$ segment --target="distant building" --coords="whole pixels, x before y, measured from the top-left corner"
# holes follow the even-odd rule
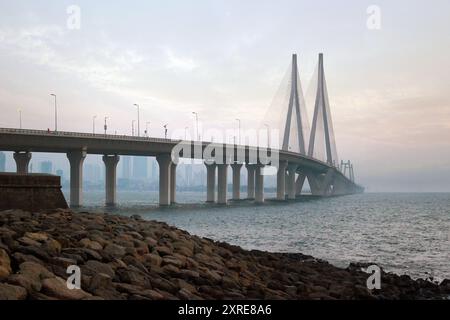
[[[150,158],[150,168],[149,177],[151,182],[156,181],[159,179],[159,166],[158,168],[157,162],[155,158]]]
[[[6,158],[5,153],[1,152],[0,153],[0,172],[5,172],[6,170]]]
[[[123,156],[122,159],[122,178],[125,179],[129,179],[131,174],[131,164],[130,157],[128,156]]]
[[[53,166],[51,161],[43,161],[41,162],[40,163],[40,172],[43,173],[52,174],[53,170],[52,169]]]
[[[59,169],[57,170],[56,171],[56,175],[60,176],[62,180],[64,176],[64,171],[60,169]]]
[[[102,170],[99,164],[88,164],[86,165],[85,166],[85,172],[84,177],[85,181],[94,182],[94,183],[99,182],[102,178]]]
[[[136,157],[133,157],[133,179],[146,179],[148,176],[147,157],[138,156],[134,156]]]

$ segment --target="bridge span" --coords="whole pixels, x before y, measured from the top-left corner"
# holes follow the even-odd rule
[[[269,148],[232,144],[226,144],[195,141],[186,141],[156,138],[70,132],[14,129],[0,128],[0,150],[13,151],[18,173],[27,174],[32,152],[66,153],[70,165],[70,206],[82,206],[82,187],[83,163],[87,153],[103,155],[105,174],[106,205],[116,204],[116,168],[121,155],[144,156],[156,157],[159,167],[159,205],[169,205],[176,202],[176,170],[179,157],[204,160],[207,170],[207,201],[227,204],[227,173],[230,166],[232,170],[232,199],[236,200],[241,199],[240,190],[240,171],[244,165],[248,172],[247,191],[246,197],[258,203],[264,202],[264,177],[269,166],[275,169],[277,177],[277,199],[281,201],[288,199],[294,199],[301,194],[306,179],[309,184],[312,195],[325,197],[363,192],[364,188],[355,183],[352,164],[338,161],[333,127],[324,72],[323,55],[319,54],[317,78],[317,86],[311,130],[308,126],[306,111],[297,64],[297,55],[294,54],[287,79],[286,101],[282,101],[281,109],[277,107],[270,116],[283,115],[281,149]],[[324,159],[320,160],[319,151],[323,151]]]
[[[114,205],[116,200],[116,168],[121,155],[146,156],[155,156],[159,165],[159,198],[161,206],[176,202],[176,160],[173,150],[181,144],[194,149],[199,146],[202,152],[193,152],[189,155],[181,152],[178,156],[205,160],[207,171],[207,201],[225,204],[227,200],[227,170],[231,167],[233,174],[232,182],[233,186],[232,200],[240,200],[240,171],[244,164],[248,171],[247,198],[260,202],[264,202],[264,174],[261,170],[268,165],[277,167],[277,200],[293,199],[300,194],[306,177],[307,178],[313,195],[321,196],[342,195],[361,192],[362,188],[336,168],[325,162],[297,153],[284,150],[274,150],[249,146],[222,144],[214,144],[211,157],[205,158],[206,149],[212,145],[207,142],[173,140],[167,139],[67,132],[50,132],[42,130],[31,130],[0,128],[0,150],[13,152],[18,173],[27,173],[32,152],[65,153],[70,163],[70,206],[82,206],[82,184],[83,162],[87,154],[103,155],[106,173],[105,177],[106,205]],[[223,161],[218,160],[215,156],[219,149],[223,155]],[[225,157],[230,149],[235,157]],[[238,154],[244,154],[243,161],[238,161]],[[278,155],[277,164],[273,160],[275,151]],[[217,176],[217,198],[216,195],[216,174]]]

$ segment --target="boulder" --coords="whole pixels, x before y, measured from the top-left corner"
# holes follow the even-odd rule
[[[39,277],[35,275],[31,274],[12,274],[7,280],[8,283],[22,287],[26,289],[28,293],[41,290],[41,281]]]
[[[118,258],[122,258],[126,253],[125,247],[114,244],[109,244],[107,245],[106,245],[102,252],[102,255],[109,257]]]
[[[90,240],[89,238],[83,238],[83,239],[79,241],[79,243],[82,247],[87,248],[89,249],[98,251],[103,249],[103,247],[99,242]]]
[[[157,267],[161,266],[163,260],[159,255],[150,253],[149,254],[145,254],[143,257],[145,262],[146,262],[151,266],[157,266]]]
[[[0,249],[0,280],[7,278],[10,275],[12,271],[11,266],[11,262],[10,258],[8,254],[5,249]]]
[[[92,295],[88,293],[81,289],[69,289],[65,280],[56,276],[55,278],[49,278],[42,281],[42,293],[55,298],[63,300],[80,300],[92,296]]]
[[[27,295],[27,290],[24,288],[20,286],[13,285],[4,283],[0,283],[0,300],[22,300],[26,299]]]
[[[92,276],[90,282],[89,287],[89,291],[95,292],[97,289],[106,288],[110,288],[112,285],[112,278],[107,274],[101,273],[99,273]]]
[[[115,272],[111,265],[94,260],[89,260],[81,267],[84,274],[85,271],[87,275],[91,275],[92,276],[98,273],[101,273],[106,274],[110,277],[113,278],[115,274]]]
[[[62,247],[60,243],[56,240],[52,239],[48,239],[43,243],[42,248],[51,256],[59,255],[61,252]]]
[[[30,232],[26,232],[24,236],[25,237],[39,242],[43,242],[49,239],[48,235],[46,233],[40,232],[36,232],[34,233]]]

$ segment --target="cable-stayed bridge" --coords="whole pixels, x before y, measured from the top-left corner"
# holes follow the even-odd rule
[[[269,168],[274,168],[277,179],[277,200],[283,201],[296,198],[302,194],[303,186],[307,180],[312,195],[324,197],[363,192],[364,188],[355,183],[353,165],[349,162],[339,162],[336,146],[324,71],[323,54],[319,55],[313,115],[311,126],[309,126],[304,96],[301,86],[296,56],[294,53],[287,79],[287,86],[282,85],[283,96],[280,107],[269,110],[276,115],[271,117],[281,119],[281,148],[243,145],[166,139],[146,137],[137,137],[69,132],[0,128],[0,150],[13,151],[18,173],[27,174],[32,152],[66,153],[70,165],[70,206],[82,206],[83,163],[87,154],[102,154],[106,172],[105,178],[106,205],[116,204],[116,169],[121,155],[148,156],[156,157],[159,167],[159,205],[169,205],[176,202],[176,170],[179,158],[202,159],[207,167],[207,197],[205,201],[226,204],[228,200],[228,169],[232,169],[232,200],[242,199],[240,192],[241,180],[240,172],[245,165],[248,174],[246,198],[259,203],[264,202],[264,178]]]

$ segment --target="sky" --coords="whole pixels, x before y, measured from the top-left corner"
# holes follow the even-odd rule
[[[23,128],[54,129],[53,99],[49,93],[56,93],[58,101],[58,130],[92,132],[94,115],[97,131],[102,130],[104,117],[108,117],[109,131],[130,135],[132,121],[137,119],[135,103],[140,104],[140,124],[142,133],[148,121],[151,136],[164,136],[163,125],[168,124],[169,135],[187,130],[188,134],[195,135],[194,111],[198,113],[201,128],[236,129],[238,117],[243,130],[260,127],[264,116],[288,67],[293,53],[298,53],[300,75],[305,91],[311,81],[319,51],[324,53],[326,78],[339,158],[354,162],[356,180],[370,191],[450,191],[450,97],[448,92],[450,80],[450,2],[446,0],[420,1],[297,1],[201,1],[12,1],[0,0],[0,127],[18,127],[20,108]],[[313,106],[307,106],[311,119]]]

